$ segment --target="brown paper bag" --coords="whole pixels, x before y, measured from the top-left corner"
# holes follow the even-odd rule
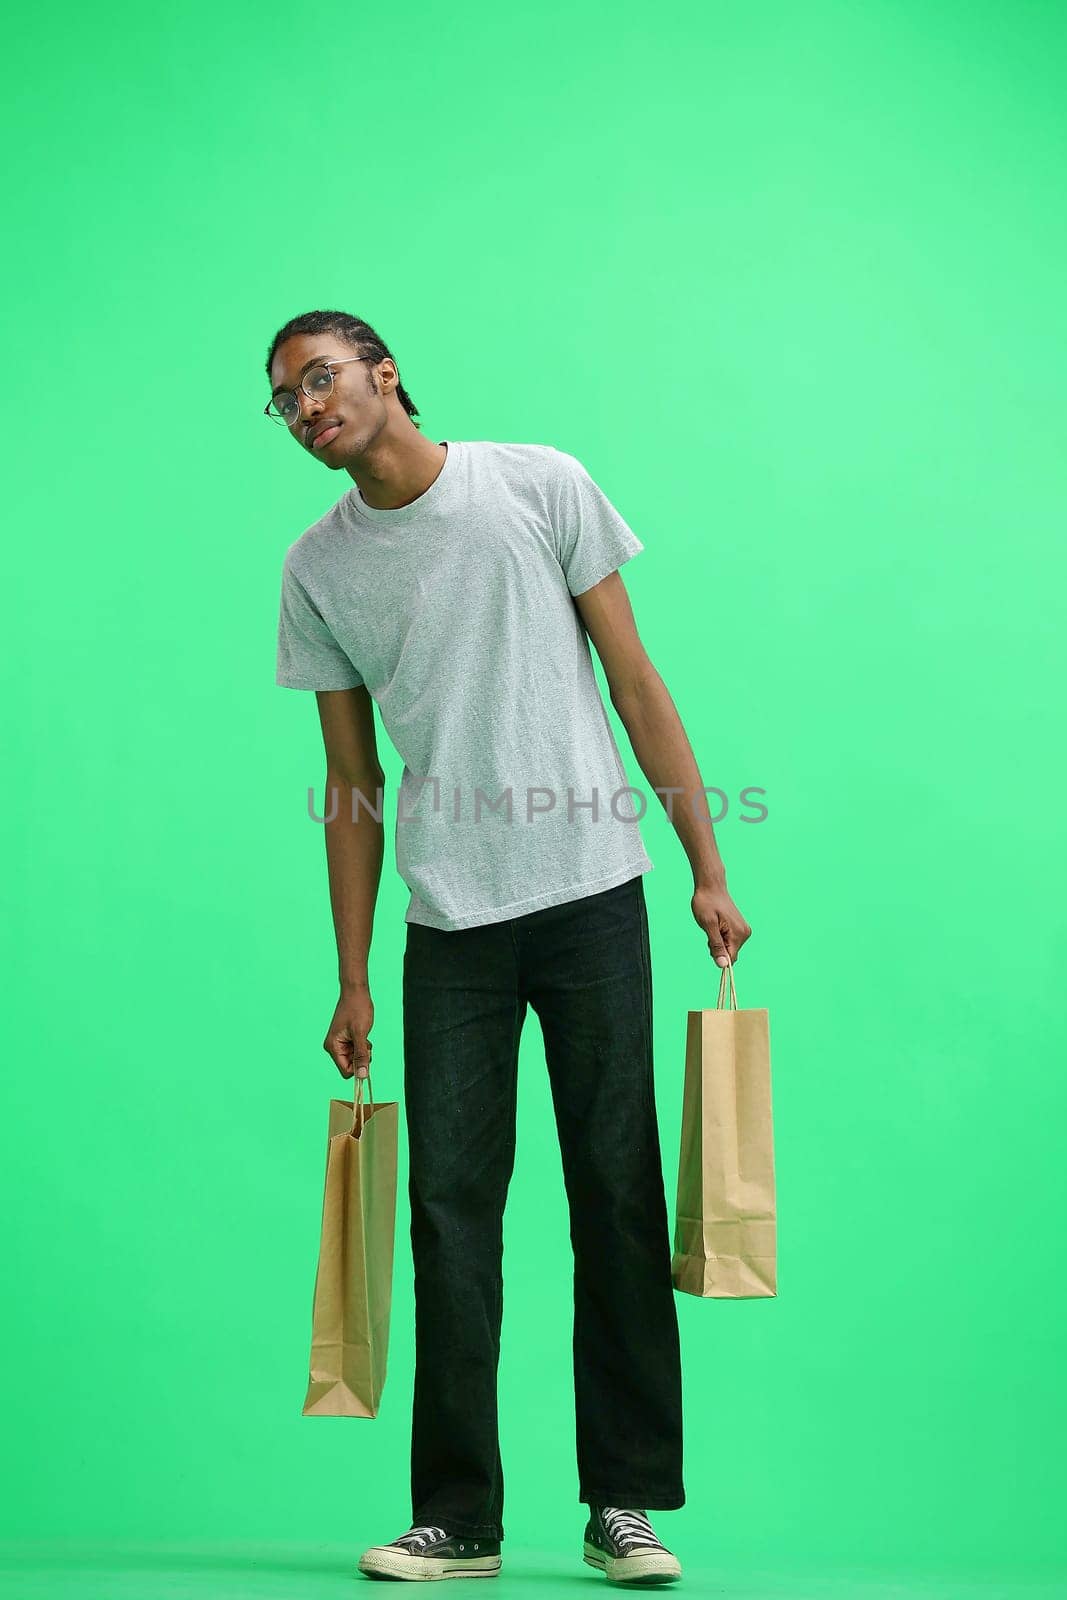
[[[356,1078],[354,1102],[331,1099],[320,1245],[314,1293],[309,1377],[302,1415],[375,1418],[385,1380],[390,1317],[397,1183],[398,1102],[373,1102],[368,1079]],[[364,1080],[367,1084],[368,1102],[362,1101]]]
[[[686,1053],[672,1274],[675,1290],[701,1297],[738,1298],[777,1296],[776,1217],[768,1010],[738,1009],[732,962],[722,969],[717,1008],[688,1012]],[[724,1007],[728,972],[733,1008]]]

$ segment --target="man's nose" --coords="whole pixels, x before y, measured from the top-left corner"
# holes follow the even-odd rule
[[[301,390],[299,395],[300,413],[300,423],[305,426],[322,412],[324,402],[318,397],[309,397]]]

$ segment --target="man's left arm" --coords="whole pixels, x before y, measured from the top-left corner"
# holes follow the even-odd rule
[[[708,938],[709,950],[719,966],[726,966],[726,951],[732,963],[753,931],[727,892],[725,867],[719,852],[697,763],[674,702],[639,638],[628,595],[618,569],[585,592],[572,598],[603,665],[611,702],[625,728],[642,771],[657,792],[690,860],[695,885],[690,909]]]

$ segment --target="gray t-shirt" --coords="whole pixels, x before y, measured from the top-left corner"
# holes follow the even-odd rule
[[[612,888],[653,868],[639,833],[639,817],[594,674],[589,640],[572,596],[581,594],[645,548],[576,457],[550,445],[450,440],[439,476],[413,503],[395,510],[370,507],[355,485],[289,548],[283,564],[276,684],[308,690],[345,688],[365,683],[404,765],[394,829],[397,870],[412,893],[404,920],[447,931],[492,923]]]

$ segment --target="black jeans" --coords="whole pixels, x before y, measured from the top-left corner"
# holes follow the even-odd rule
[[[651,965],[643,881],[639,875],[615,888],[492,924],[448,932],[408,923],[404,963],[404,1070],[415,1303],[415,1367],[411,1457],[412,1519],[463,1534],[503,1539],[504,1482],[498,1435],[497,1382],[503,1299],[502,1260],[503,1212],[514,1161],[518,1048],[528,1001],[540,1020],[562,1156],[574,1260],[573,1358],[579,1500],[642,1509],[683,1506],[680,1349],[653,1078]]]

